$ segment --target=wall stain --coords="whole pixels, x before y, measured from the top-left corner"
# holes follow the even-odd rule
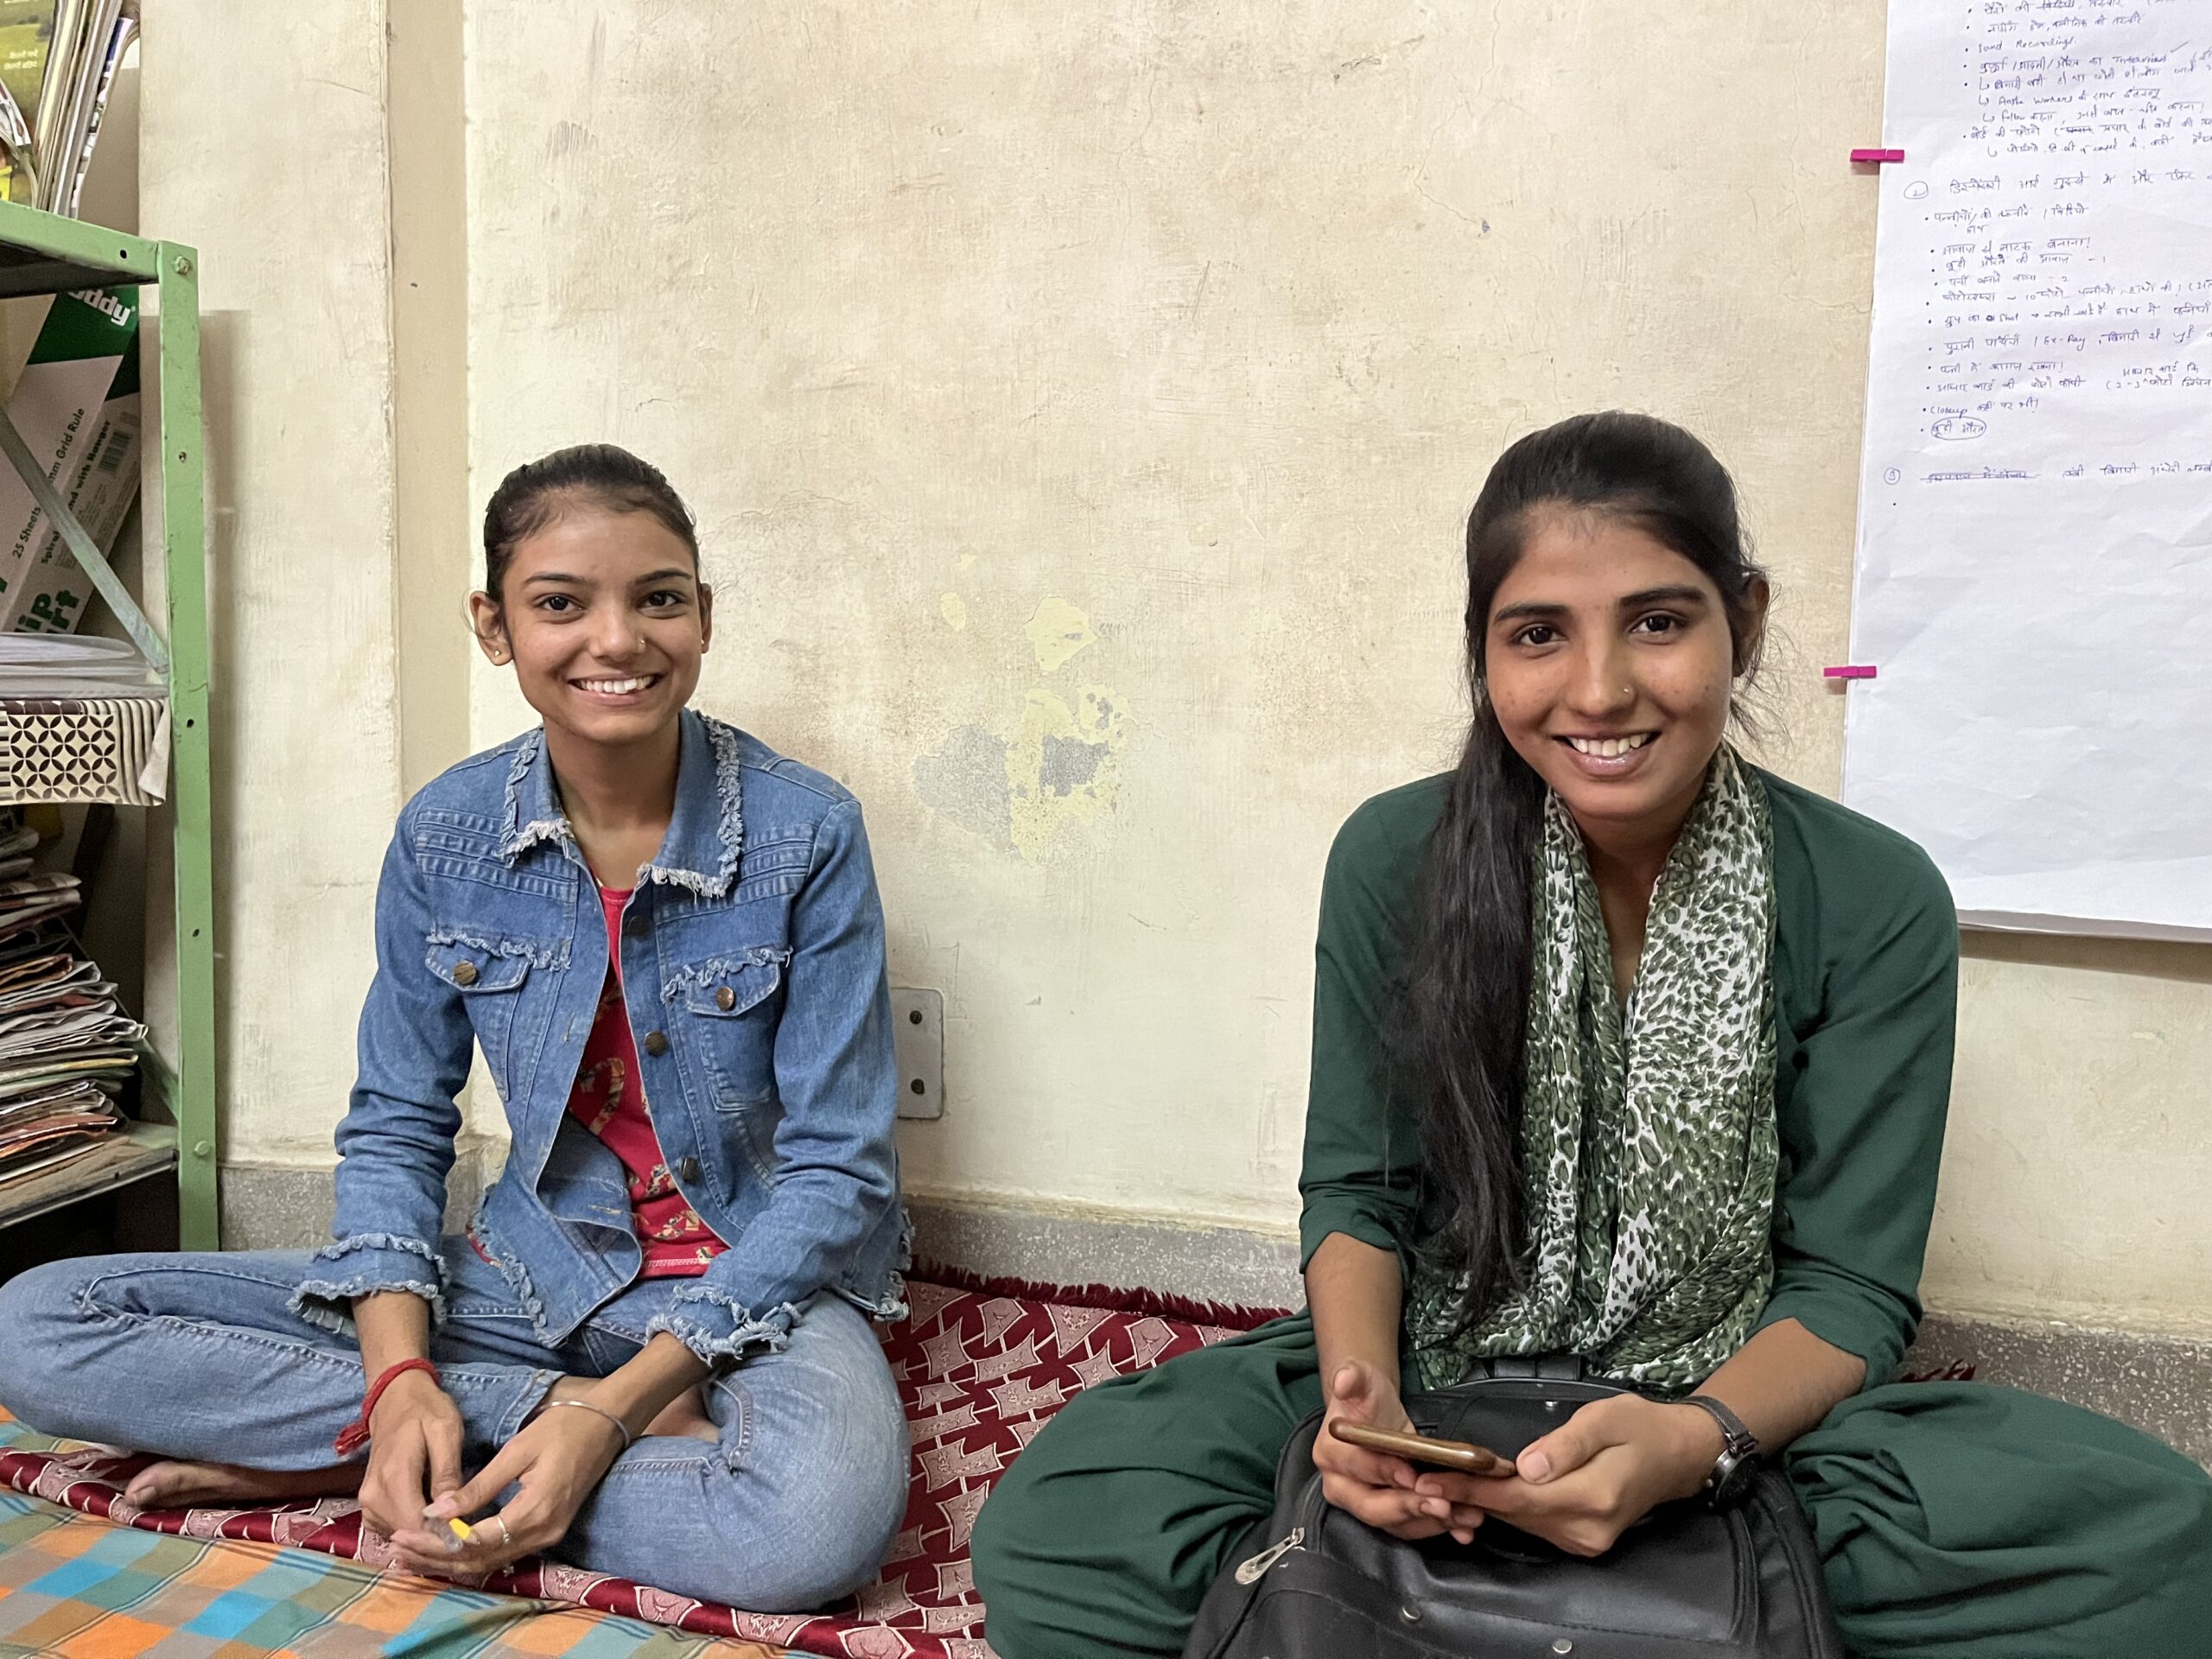
[[[1074,709],[1049,690],[1032,689],[1026,696],[1020,731],[1005,748],[1005,775],[1014,849],[1027,861],[1039,863],[1063,823],[1090,822],[1115,804],[1120,785],[1116,759],[1124,742],[1128,722],[1116,692],[1092,685],[1079,692]]]
[[[1078,739],[1070,739],[1048,734],[1044,738],[1039,777],[1039,787],[1048,794],[1067,796],[1076,789],[1094,781],[1107,752],[1105,744]]]
[[[1025,628],[1040,668],[1047,674],[1053,673],[1096,641],[1097,637],[1086,614],[1063,599],[1052,596],[1041,601]]]
[[[1012,811],[1008,796],[1008,746],[1005,741],[972,723],[957,729],[936,750],[916,758],[912,772],[922,802],[944,817],[1002,851],[1013,849]]]
[[[933,812],[1001,850],[1033,864],[1042,862],[1065,823],[1088,823],[1116,804],[1120,784],[1116,760],[1130,725],[1119,693],[1101,684],[1081,686],[1070,698],[1040,685],[1025,690],[1011,737],[1002,737],[978,723],[964,723],[912,763],[912,777],[918,797]],[[1098,640],[1086,613],[1064,600],[1052,596],[1038,604],[1024,632],[1044,673],[1054,673]],[[941,594],[939,610],[948,626],[962,631],[969,621],[966,602],[957,592]]]

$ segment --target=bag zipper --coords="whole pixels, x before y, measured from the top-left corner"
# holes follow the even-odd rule
[[[1287,1553],[1302,1548],[1306,1532],[1303,1526],[1294,1528],[1287,1536],[1243,1561],[1235,1570],[1235,1580],[1241,1585],[1249,1586],[1255,1583]]]

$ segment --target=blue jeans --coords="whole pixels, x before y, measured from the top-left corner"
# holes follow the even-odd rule
[[[760,1354],[714,1377],[703,1391],[719,1439],[641,1437],[613,1466],[552,1555],[688,1596],[769,1612],[810,1611],[849,1592],[873,1578],[903,1516],[909,1440],[894,1383],[868,1320],[844,1299],[824,1293],[805,1303],[784,1352]],[[47,1264],[0,1286],[0,1403],[37,1431],[177,1458],[290,1471],[335,1466],[334,1438],[359,1413],[365,1380],[354,1344],[288,1311],[295,1287],[311,1272],[307,1252],[118,1255]],[[605,1376],[636,1354],[682,1280],[644,1281],[622,1292],[556,1348],[543,1344],[506,1281],[461,1237],[441,1241],[448,1318],[431,1336],[431,1355],[465,1424],[465,1466],[473,1471],[514,1434],[559,1375]]]

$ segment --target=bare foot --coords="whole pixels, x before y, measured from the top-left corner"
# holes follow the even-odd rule
[[[233,1507],[300,1498],[353,1494],[359,1488],[364,1465],[355,1464],[315,1471],[278,1471],[187,1460],[161,1460],[148,1466],[132,1478],[123,1493],[127,1502],[143,1510],[214,1506]]]

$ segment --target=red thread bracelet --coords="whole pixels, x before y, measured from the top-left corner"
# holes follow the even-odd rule
[[[333,1446],[340,1456],[350,1456],[371,1440],[370,1419],[383,1393],[401,1374],[418,1370],[428,1373],[435,1383],[442,1384],[435,1366],[427,1358],[416,1357],[397,1362],[382,1371],[366,1390],[359,1416],[340,1433]]]

